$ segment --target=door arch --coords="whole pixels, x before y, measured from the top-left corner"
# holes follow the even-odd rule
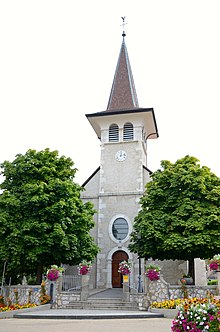
[[[119,267],[119,263],[124,260],[128,261],[128,254],[125,252],[121,250],[117,250],[112,256],[112,287],[115,288],[123,288],[122,277],[121,273],[118,272]]]

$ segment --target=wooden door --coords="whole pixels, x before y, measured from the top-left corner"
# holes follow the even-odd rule
[[[121,273],[118,272],[119,267],[119,263],[124,260],[128,261],[128,254],[121,250],[115,252],[112,257],[112,287],[115,288],[122,288],[123,286],[122,281],[122,277]]]

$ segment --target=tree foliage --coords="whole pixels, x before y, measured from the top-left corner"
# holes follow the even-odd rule
[[[0,186],[2,190],[0,197],[0,261],[7,261],[7,267],[8,274],[15,270],[17,274],[30,273],[38,269],[38,282],[43,268],[53,264],[58,264],[62,263],[71,265],[78,264],[82,259],[91,260],[96,256],[98,249],[89,232],[94,226],[93,216],[95,212],[91,203],[83,203],[80,197],[82,187],[73,182],[76,171],[72,160],[63,156],[59,157],[57,151],[52,152],[47,149],[37,152],[34,150],[28,150],[25,155],[18,154],[13,162],[6,161],[1,164],[1,174],[5,177]]]
[[[219,238],[220,230],[220,179],[205,166],[201,167],[198,160],[195,157],[187,156],[178,160],[174,164],[168,161],[161,161],[161,168],[152,174],[152,181],[147,184],[145,193],[141,200],[141,209],[136,218],[134,224],[134,230],[131,236],[131,242],[130,249],[141,257],[157,259],[171,259],[192,260],[196,258],[206,259],[211,257],[216,253],[220,252],[220,242]]]

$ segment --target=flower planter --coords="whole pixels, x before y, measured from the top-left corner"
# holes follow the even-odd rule
[[[193,278],[189,277],[185,277],[181,279],[181,283],[188,285],[193,285]]]
[[[151,308],[150,307],[149,312],[156,313],[164,315],[165,318],[169,318],[174,319],[178,312],[178,309],[163,309]]]

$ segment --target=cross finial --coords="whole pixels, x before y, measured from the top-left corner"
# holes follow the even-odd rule
[[[127,17],[123,16],[125,17],[121,17],[123,22],[121,26],[123,27],[123,31],[122,36],[125,37],[126,35],[124,30],[124,26],[128,23],[125,22],[125,18]]]

